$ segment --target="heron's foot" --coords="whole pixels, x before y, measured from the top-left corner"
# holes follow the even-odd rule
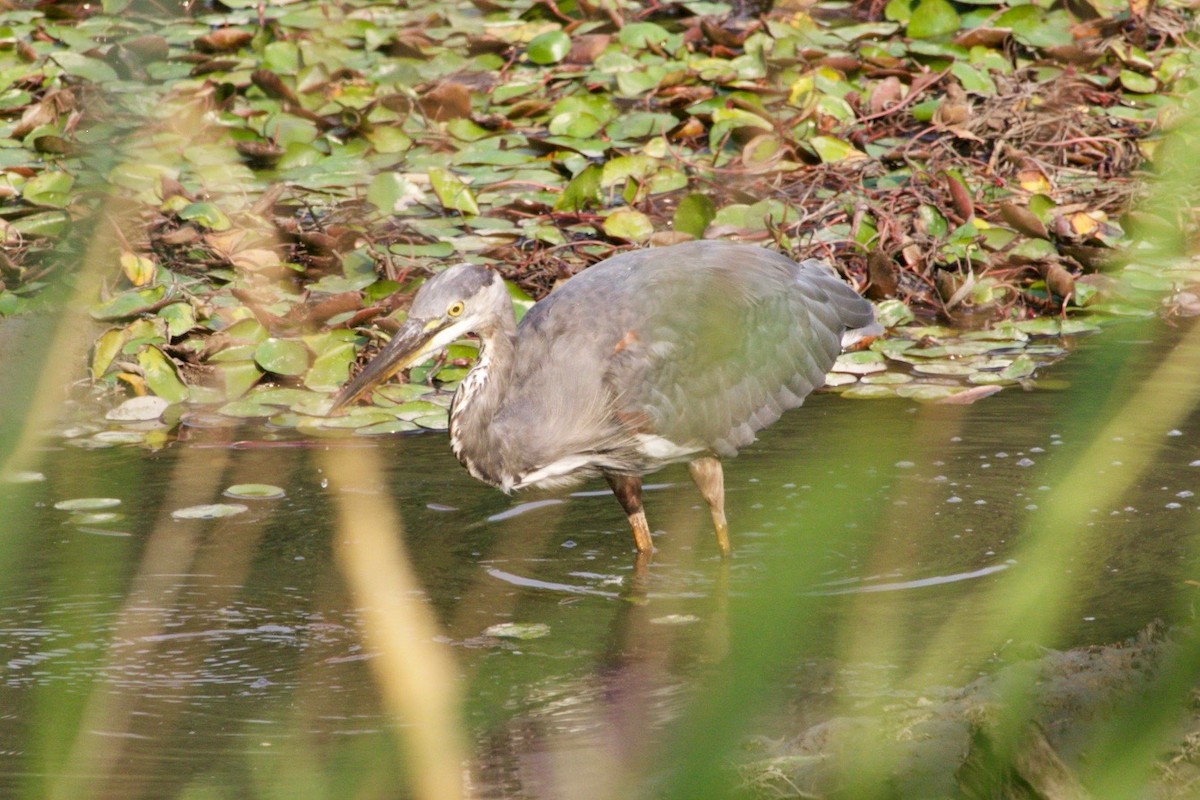
[[[642,485],[640,477],[616,474],[605,474],[606,479],[615,496],[625,510],[632,532],[639,556],[652,554],[654,550],[647,521],[642,504]]]
[[[712,515],[717,544],[723,558],[729,558],[732,554],[732,550],[728,528],[723,511],[719,515],[714,509]]]
[[[644,511],[640,509],[628,517],[634,540],[639,556],[648,556],[653,553],[654,549],[647,520]]]
[[[718,547],[723,557],[731,556],[732,550],[724,507],[723,469],[720,462],[716,457],[707,456],[689,462],[689,471],[696,485],[709,507]]]

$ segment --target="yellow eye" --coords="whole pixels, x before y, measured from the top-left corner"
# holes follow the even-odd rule
[[[464,311],[464,304],[460,301],[456,301],[449,306],[446,313],[451,317],[457,317]]]

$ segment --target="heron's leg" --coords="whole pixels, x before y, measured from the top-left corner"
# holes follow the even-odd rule
[[[720,461],[714,457],[703,457],[689,462],[689,470],[692,478],[709,507],[718,546],[723,556],[728,556],[732,553],[728,532],[728,526],[724,510],[724,497],[723,470]]]
[[[640,477],[606,473],[605,477],[617,499],[624,509],[631,527],[636,547],[640,554],[647,554],[653,551],[648,524],[643,507],[641,493],[642,483]]]

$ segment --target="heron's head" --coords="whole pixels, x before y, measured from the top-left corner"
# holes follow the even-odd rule
[[[419,363],[469,332],[489,334],[500,321],[504,313],[511,313],[511,302],[501,276],[486,267],[460,263],[447,269],[424,284],[415,296],[406,321],[389,342],[335,398],[330,413],[350,404],[408,366]]]

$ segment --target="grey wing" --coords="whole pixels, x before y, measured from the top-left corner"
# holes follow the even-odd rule
[[[844,330],[874,324],[872,307],[821,264],[814,261],[798,266],[776,254],[763,250],[731,267],[706,271],[701,281],[694,271],[687,281],[696,290],[661,303],[663,310],[646,319],[637,329],[634,343],[612,364],[609,377],[624,415],[641,423],[640,431],[663,437],[678,446],[704,448],[729,457],[754,440],[756,432],[773,423],[786,410],[800,405],[808,394],[821,385],[840,350]]]

